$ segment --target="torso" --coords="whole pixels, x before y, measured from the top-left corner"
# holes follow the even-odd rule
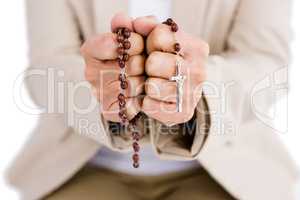
[[[140,154],[141,156],[141,164],[138,169],[134,169],[131,165],[130,161],[132,156],[132,152],[124,153],[114,152],[108,148],[104,147],[100,150],[98,154],[91,160],[90,164],[96,166],[134,175],[159,175],[174,172],[181,171],[193,168],[199,167],[199,162],[195,160],[191,161],[182,161],[160,160],[149,143],[142,147]],[[129,15],[134,18],[142,16],[154,15],[161,22],[171,16],[171,0],[154,0],[150,1],[146,0],[129,0],[129,8],[128,6]]]

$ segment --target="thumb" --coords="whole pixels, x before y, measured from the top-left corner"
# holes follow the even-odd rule
[[[159,22],[155,16],[143,16],[145,17],[140,17],[135,19],[133,22],[133,27],[135,31],[143,36],[148,36],[148,35],[159,23]]]
[[[112,32],[115,32],[117,28],[121,27],[123,28],[127,28],[131,30],[132,32],[133,30],[132,18],[125,14],[120,12],[120,13],[115,14],[111,21],[111,28]]]

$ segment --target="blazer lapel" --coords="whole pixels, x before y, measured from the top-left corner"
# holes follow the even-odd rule
[[[105,32],[110,31],[110,22],[115,13],[120,12],[128,13],[128,0],[112,0],[108,1],[104,0],[93,0],[93,6],[94,16],[95,22],[94,20],[96,33]]]

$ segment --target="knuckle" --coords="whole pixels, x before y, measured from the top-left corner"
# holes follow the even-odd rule
[[[114,33],[104,33],[94,36],[90,37],[81,47],[80,49],[80,53],[85,57],[89,56],[91,57],[95,56],[95,52],[100,52],[106,56],[108,56],[104,54],[108,54],[108,52],[104,50],[110,49],[113,44],[113,39],[114,41],[113,34]]]
[[[155,91],[159,89],[158,85],[154,78],[148,78],[145,83],[145,90],[147,94],[151,94]]]
[[[142,107],[145,111],[148,110],[150,107],[151,109],[151,101],[149,96],[145,96],[145,99],[144,97]]]
[[[151,89],[151,82],[150,78],[146,80],[145,83],[145,92],[146,94],[150,93]]]
[[[113,33],[104,33],[102,34],[101,34],[93,38],[92,39],[93,44],[97,44],[96,45],[104,48],[106,47],[110,47],[112,45],[113,37]]]
[[[152,52],[147,59],[146,64],[146,72],[150,72],[151,74],[151,70],[152,72],[154,66],[155,66],[159,63],[160,53],[156,51],[154,52]]]
[[[137,80],[135,91],[136,90],[138,94],[143,92],[144,91],[145,83],[145,78],[146,77],[142,76],[138,78],[138,82]]]
[[[145,87],[146,94],[150,97],[157,98],[159,98],[163,90],[161,87],[161,85],[157,79],[153,78],[153,79],[148,80],[148,82]]]
[[[176,93],[176,89],[177,89],[176,83],[172,82],[166,82],[170,84],[167,84],[165,88],[166,88],[166,93],[172,95]]]
[[[134,44],[138,47],[138,46],[142,46],[144,45],[144,41],[142,36],[136,33],[132,33],[132,37],[129,38],[129,41]]]
[[[141,55],[134,55],[129,58],[127,72],[128,74],[137,75],[142,74],[144,72],[145,64],[145,56]]]
[[[161,24],[159,25],[157,25],[151,33],[151,37],[149,38],[151,38],[150,42],[152,43],[152,46],[157,47],[159,47],[162,42],[163,37],[162,37],[165,33],[166,28],[165,25]]]
[[[101,38],[100,36],[99,43],[99,45],[103,45],[104,47],[109,46],[112,44],[112,37],[113,37],[111,33],[106,33],[108,34],[104,34]]]
[[[142,55],[132,55],[134,56],[130,56],[128,63],[130,65],[132,65],[136,67],[137,66],[142,65],[143,61],[144,63],[145,57]]]
[[[159,37],[168,27],[167,26],[163,24],[160,24],[156,26],[154,30],[153,29],[154,35],[155,35]]]

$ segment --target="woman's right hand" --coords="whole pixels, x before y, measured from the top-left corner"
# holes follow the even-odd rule
[[[86,63],[85,74],[86,79],[92,85],[94,94],[97,98],[101,105],[101,110],[104,117],[107,120],[115,122],[120,122],[120,118],[118,115],[119,111],[118,96],[121,91],[119,76],[121,70],[116,60],[118,55],[117,52],[118,45],[117,40],[117,34],[113,33],[103,33],[88,39],[81,47],[81,53],[84,58]],[[128,87],[125,91],[126,105],[126,110],[128,119],[132,119],[141,109],[141,105],[142,99],[137,97],[144,92],[144,85],[145,77],[143,76],[144,70],[145,57],[141,54],[144,49],[144,42],[142,36],[132,31],[129,40],[131,44],[131,47],[128,51],[129,59],[126,63],[125,71],[127,76]],[[113,31],[119,27],[125,27],[133,31],[132,19],[125,15],[121,14],[117,14],[112,20],[111,25]]]

